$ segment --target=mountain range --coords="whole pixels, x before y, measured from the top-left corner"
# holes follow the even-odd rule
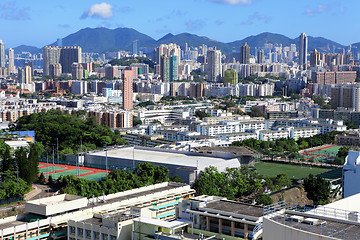
[[[131,50],[133,40],[139,40],[141,46],[147,54],[153,50],[153,48],[161,44],[176,43],[184,50],[186,43],[190,46],[197,47],[204,44],[208,46],[215,46],[224,53],[239,52],[240,47],[245,41],[253,50],[255,47],[260,48],[264,47],[264,43],[281,44],[284,46],[290,46],[290,44],[296,44],[298,48],[299,38],[292,39],[284,35],[267,32],[252,36],[247,37],[243,39],[227,43],[216,41],[204,36],[200,36],[188,33],[182,33],[175,35],[170,33],[157,40],[147,35],[130,28],[122,28],[110,29],[102,27],[103,28],[88,28],[82,29],[77,32],[67,36],[62,39],[63,46],[81,46],[84,52],[96,52],[101,53],[110,51]],[[309,44],[308,50],[311,51],[315,48],[323,52],[331,52],[335,49],[348,47],[321,37],[315,37],[309,36],[308,40]],[[14,48],[16,54],[25,51],[33,53],[38,53],[42,51],[40,48],[30,46],[22,45],[21,46]],[[354,47],[360,48],[360,43],[355,43]],[[56,45],[56,42],[48,44],[51,45]]]

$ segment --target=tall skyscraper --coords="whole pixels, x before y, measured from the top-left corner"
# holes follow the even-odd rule
[[[123,71],[123,82],[122,86],[123,102],[123,109],[126,110],[132,110],[133,108],[133,70],[131,69],[126,69],[124,70]]]
[[[30,84],[32,80],[32,70],[31,66],[24,66],[24,72],[25,76],[24,81],[23,83],[28,84]]]
[[[31,69],[31,73],[34,74],[34,70],[33,63],[32,61],[28,61],[24,62],[24,70],[26,66],[29,66]]]
[[[24,83],[25,81],[25,73],[24,68],[23,70],[20,66],[18,69],[18,83]]]
[[[0,42],[0,66],[1,68],[5,68],[6,66],[6,62],[5,49],[5,45],[1,39]]]
[[[299,65],[301,66],[303,70],[306,70],[307,68],[307,58],[308,42],[308,38],[305,33],[301,33],[299,37]]]
[[[51,46],[45,46],[43,49],[43,74],[45,75],[49,75],[49,66],[52,64],[58,64],[60,61],[60,48]]]
[[[166,55],[162,55],[160,61],[160,72],[161,78],[163,82],[169,82],[170,80],[170,58]]]
[[[213,49],[209,49],[207,53],[207,58],[208,62],[207,67],[208,81],[212,82],[216,82],[220,81],[222,76],[221,77],[222,72],[221,65],[221,52],[220,50],[216,50],[215,46]]]
[[[250,60],[250,48],[246,42],[242,45],[244,46],[241,46],[240,51],[240,63],[243,64],[249,64]]]
[[[139,40],[134,40],[132,43],[132,51],[133,55],[139,55],[140,50],[138,49],[140,49]]]
[[[8,66],[9,70],[9,73],[15,73],[14,57],[14,50],[11,48],[8,49],[9,62]]]
[[[320,65],[321,54],[315,49],[312,53],[311,51],[310,58],[310,66],[316,66]]]
[[[260,49],[258,50],[257,59],[257,63],[262,64],[260,63],[264,63],[264,50]]]
[[[57,63],[59,64],[53,64],[49,65],[49,75],[53,77],[60,77],[62,73],[62,69],[61,64]]]
[[[169,60],[170,68],[170,82],[172,82],[178,80],[178,70],[179,72],[178,67],[179,65],[178,60],[178,56],[174,55],[172,56],[170,56],[170,62]]]
[[[75,47],[65,47],[61,48],[60,53],[60,63],[62,66],[62,72],[65,73],[72,73],[72,64],[75,63],[81,63],[82,61],[82,51],[81,47],[77,46],[73,46]]]
[[[169,56],[174,55],[178,56],[178,57],[180,61],[181,53],[181,48],[177,44],[171,43],[167,45],[166,44],[162,44],[154,50],[154,54],[153,59],[156,63],[160,63],[161,57],[161,56],[165,55]]]
[[[72,65],[72,69],[71,74],[72,72],[72,78],[75,79],[80,80],[84,78],[84,73],[83,75],[84,70],[82,65],[79,63],[73,63]]]

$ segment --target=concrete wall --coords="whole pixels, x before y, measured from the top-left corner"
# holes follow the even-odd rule
[[[277,222],[274,221],[267,218],[264,218],[263,223],[263,240],[297,240],[334,240],[337,238],[333,238],[325,236],[321,236],[317,234],[312,233],[300,230],[301,229],[291,228],[290,226],[286,226]]]
[[[28,212],[38,214],[44,216],[48,216],[60,213],[67,211],[78,209],[84,207],[86,207],[88,202],[86,197],[81,197],[73,195],[63,194],[62,195],[52,196],[53,197],[44,198],[37,200],[30,201],[25,203],[25,210]]]

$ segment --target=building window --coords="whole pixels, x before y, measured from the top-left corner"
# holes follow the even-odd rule
[[[91,230],[85,230],[85,234],[86,238],[91,238]]]

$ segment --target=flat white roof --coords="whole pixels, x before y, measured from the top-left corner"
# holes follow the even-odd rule
[[[359,193],[334,202],[329,204],[325,205],[325,207],[338,209],[345,210],[351,212],[360,212],[360,193]]]
[[[134,221],[146,224],[148,224],[165,228],[170,229],[178,229],[178,228],[192,224],[192,222],[181,219],[180,219],[173,221],[170,222],[157,219],[148,218],[144,217],[141,217],[137,219],[134,219]]]
[[[108,157],[114,158],[129,159],[134,159],[138,161],[151,162],[155,163],[162,164],[178,165],[186,167],[192,167],[200,169],[210,166],[239,167],[240,164],[237,158],[229,159],[218,158],[205,156],[200,156],[182,153],[161,151],[162,150],[155,150],[139,149],[132,147],[126,147],[128,148],[114,149],[108,150]],[[91,153],[88,155],[106,157],[106,151],[98,151],[100,152]]]

